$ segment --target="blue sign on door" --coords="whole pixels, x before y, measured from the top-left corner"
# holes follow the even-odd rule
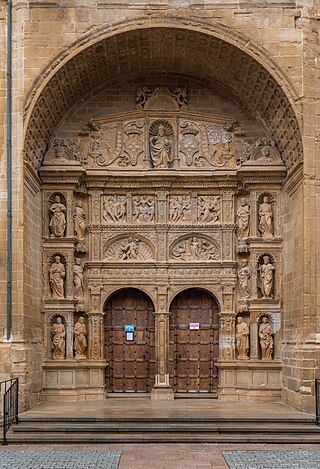
[[[124,331],[127,332],[134,332],[135,327],[134,326],[133,324],[128,324],[124,326]]]

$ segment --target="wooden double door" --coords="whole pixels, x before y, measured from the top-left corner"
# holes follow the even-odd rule
[[[175,393],[217,393],[218,381],[218,374],[217,363],[219,351],[219,324],[218,307],[213,297],[208,293],[199,289],[189,289],[179,294],[173,301],[170,308],[170,332],[169,363],[170,383]]]
[[[149,392],[154,384],[155,368],[155,351],[154,310],[153,305],[149,297],[139,290],[133,289],[125,289],[114,294],[110,299],[106,307],[105,338],[105,353],[106,359],[109,365],[106,369],[106,388],[107,392],[127,393]],[[133,335],[126,333],[125,326],[134,325]]]

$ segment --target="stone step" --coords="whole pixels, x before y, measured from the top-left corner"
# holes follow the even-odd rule
[[[320,434],[297,433],[297,434],[291,432],[283,433],[263,433],[249,432],[241,433],[237,432],[227,433],[212,432],[208,433],[161,432],[125,433],[98,433],[94,432],[66,433],[55,433],[49,432],[41,433],[37,432],[31,433],[18,433],[11,430],[8,433],[8,444],[14,444],[25,443],[29,444],[78,443],[144,443],[155,443],[159,442],[166,443],[190,443],[194,442],[211,443],[278,443],[320,443]]]

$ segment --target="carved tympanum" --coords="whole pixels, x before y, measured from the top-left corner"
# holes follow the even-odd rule
[[[267,319],[267,317],[263,317],[261,323],[259,327],[259,335],[261,351],[262,359],[272,359],[274,341],[273,340],[273,332],[271,327]]]
[[[238,359],[249,359],[248,352],[249,354],[249,334],[250,334],[248,325],[247,324],[240,315],[237,319],[236,332],[236,345],[238,353]]]
[[[62,322],[62,321],[61,317],[57,317],[56,321],[57,322],[53,324],[51,331],[53,350],[52,358],[55,360],[63,360],[65,357],[65,328]]]
[[[254,144],[244,143],[242,148],[241,161],[247,165],[283,165],[283,163],[279,152],[275,145],[274,141],[270,139],[264,138],[260,138]]]
[[[49,166],[60,165],[80,165],[80,161],[81,159],[78,147],[76,143],[70,140],[59,138],[54,138],[50,143],[49,148],[47,152],[44,157],[43,164],[44,166],[51,165]]]
[[[214,244],[205,238],[193,236],[188,238],[176,241],[173,245],[170,251],[171,252],[170,257],[172,260],[181,261],[211,261],[218,260],[220,256],[218,250]]]
[[[145,261],[152,260],[154,256],[150,247],[148,244],[139,238],[135,237],[127,237],[116,241],[107,247],[105,255],[104,261]]]

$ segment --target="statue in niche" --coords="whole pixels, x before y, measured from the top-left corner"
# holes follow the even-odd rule
[[[248,265],[248,261],[244,259],[244,260],[241,261],[241,266],[242,266],[238,273],[239,284],[239,288],[240,298],[243,299],[248,298],[250,297],[249,286],[249,280],[251,275],[249,266]]]
[[[191,207],[190,198],[188,197],[178,196],[179,197],[175,197],[171,198],[170,203],[169,215],[170,219],[171,222],[190,221],[191,217]]]
[[[49,270],[49,275],[50,285],[52,293],[52,299],[64,299],[64,285],[65,269],[64,265],[60,261],[60,256],[55,256],[55,262],[51,266]]]
[[[215,197],[198,197],[198,221],[204,223],[214,223],[219,222],[220,212],[220,197],[219,196]]]
[[[250,227],[249,223],[250,219],[250,208],[248,204],[246,203],[246,199],[242,197],[240,201],[242,205],[238,208],[237,213],[237,223],[236,232],[238,239],[242,239],[248,237],[249,235],[249,231]]]
[[[155,202],[153,197],[144,195],[145,196],[137,196],[133,198],[133,222],[139,221],[137,222],[148,223],[154,221],[155,209]]]
[[[103,207],[104,211],[103,212],[103,217],[106,222],[111,222],[120,223],[125,221],[126,213],[126,200],[125,196],[120,196],[114,195],[116,196],[110,196],[106,197]]]
[[[74,299],[79,301],[83,301],[84,297],[84,288],[83,273],[83,269],[81,265],[81,261],[80,257],[75,259],[75,264],[73,268],[74,293]]]
[[[50,237],[63,237],[65,232],[66,224],[66,220],[65,216],[66,208],[61,202],[60,196],[56,194],[55,198],[55,202],[50,206],[50,212],[52,213],[49,226],[51,234]]]
[[[160,123],[157,129],[156,134],[150,137],[150,155],[153,167],[158,168],[167,168],[170,166],[170,162],[171,142],[167,135],[166,128],[164,124]],[[153,125],[150,130],[150,134],[153,129]]]
[[[53,353],[52,358],[55,360],[61,360],[65,358],[65,328],[62,322],[62,321],[61,317],[57,317],[56,321],[57,322],[53,324],[51,332],[52,337],[53,349]]]
[[[74,218],[74,229],[75,235],[80,245],[78,250],[78,245],[77,247],[77,251],[86,252],[85,245],[85,237],[86,225],[85,220],[86,216],[85,212],[82,207],[82,202],[78,201],[75,206],[73,218]],[[85,250],[81,250],[81,246],[84,249]]]
[[[261,264],[258,270],[259,270],[260,276],[260,283],[261,281],[260,287],[263,299],[273,298],[273,287],[274,273],[275,267],[271,264],[270,259],[270,257],[266,255],[267,256],[263,256],[263,264]]]
[[[259,335],[262,357],[262,359],[272,359],[274,341],[273,340],[273,332],[271,327],[267,319],[267,317],[263,317],[262,322],[259,327]]]
[[[78,359],[86,359],[87,339],[87,331],[86,326],[84,322],[84,317],[81,316],[74,326],[74,342],[75,358]]]
[[[249,354],[249,328],[245,321],[244,321],[242,317],[239,316],[237,320],[236,333],[236,344],[238,352],[238,359],[249,359],[248,352]]]
[[[269,239],[273,238],[274,229],[273,224],[273,215],[272,206],[269,202],[268,196],[264,196],[263,198],[263,202],[259,207],[259,230],[261,234],[262,238]]]

